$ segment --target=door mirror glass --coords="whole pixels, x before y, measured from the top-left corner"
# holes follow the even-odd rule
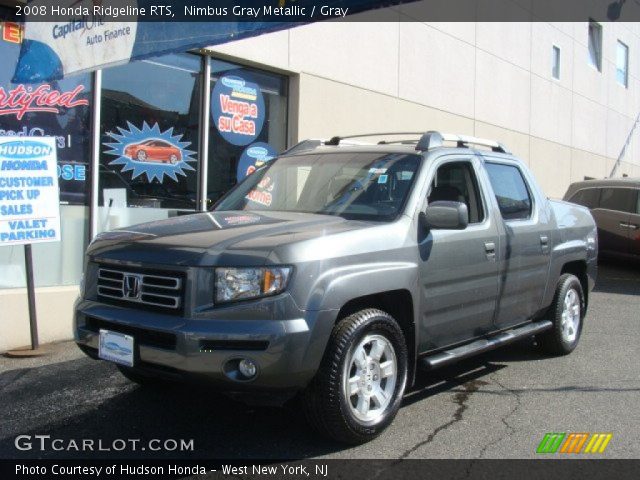
[[[429,229],[439,229],[464,230],[468,225],[469,214],[466,204],[460,202],[448,201],[435,201],[428,205],[423,215],[424,225]]]

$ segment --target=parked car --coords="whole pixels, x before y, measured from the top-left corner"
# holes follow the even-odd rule
[[[142,385],[165,380],[205,381],[248,402],[283,402],[298,393],[311,424],[324,435],[343,442],[362,443],[379,435],[394,419],[406,389],[413,385],[417,367],[432,369],[534,335],[544,350],[560,356],[576,349],[596,274],[597,242],[596,225],[587,208],[545,198],[527,167],[497,142],[429,131],[411,144],[345,146],[341,138],[291,150],[248,176],[218,202],[213,211],[144,224],[99,235],[88,247],[83,285],[75,309],[75,337],[80,348],[93,358],[114,361],[125,376]]]
[[[177,147],[165,141],[156,139],[149,139],[137,144],[130,144],[125,147],[125,155],[134,160],[142,162],[155,162],[175,164],[182,159],[181,150]]]
[[[607,256],[613,256],[627,258],[631,257],[640,258],[640,179],[626,178],[619,179],[591,180],[571,184],[564,197],[566,201],[589,207],[598,227],[599,247],[600,254]]]

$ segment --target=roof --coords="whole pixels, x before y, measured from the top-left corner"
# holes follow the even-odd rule
[[[640,178],[636,177],[624,177],[622,178],[596,179],[577,182],[571,184],[570,188],[572,189],[594,187],[612,187],[616,186],[621,187],[640,187]]]

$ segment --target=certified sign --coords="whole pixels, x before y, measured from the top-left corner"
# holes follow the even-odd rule
[[[0,245],[27,244],[56,241],[60,241],[60,223],[58,182],[55,139],[51,137],[0,137]]]

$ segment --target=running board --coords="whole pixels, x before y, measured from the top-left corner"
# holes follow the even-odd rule
[[[421,361],[423,365],[429,369],[435,369],[453,363],[471,356],[495,349],[524,338],[529,337],[549,329],[553,326],[552,322],[548,320],[545,320],[533,323],[530,323],[520,327],[501,332],[492,337],[480,339],[464,345],[428,356],[424,357]]]

